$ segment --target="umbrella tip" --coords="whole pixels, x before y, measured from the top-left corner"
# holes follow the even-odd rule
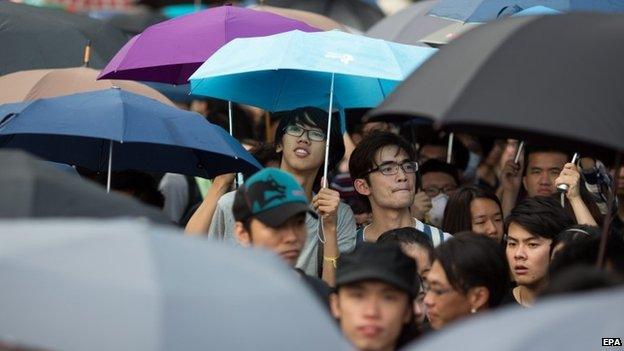
[[[114,84],[111,86],[111,90],[112,89],[120,90],[121,88],[118,86]]]
[[[90,54],[91,48],[91,40],[88,40],[86,46],[85,44],[84,52],[83,63],[84,67],[89,67],[91,52]]]

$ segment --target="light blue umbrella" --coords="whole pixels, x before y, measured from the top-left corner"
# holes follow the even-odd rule
[[[265,37],[235,39],[224,46],[215,53],[190,77],[192,93],[257,106],[269,111],[289,110],[305,106],[315,106],[326,110],[369,107],[375,107],[405,78],[437,50],[431,48],[419,47],[395,43],[337,31],[307,33],[296,30]],[[326,157],[324,175],[326,179],[328,150],[326,146]],[[331,118],[328,118],[328,131],[331,127]]]

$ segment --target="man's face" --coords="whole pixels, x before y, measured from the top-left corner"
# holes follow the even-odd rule
[[[567,161],[567,155],[557,152],[534,152],[529,154],[526,169],[526,174],[523,178],[523,184],[529,197],[540,196],[549,196],[556,192],[556,186],[554,182],[560,173]]]
[[[546,280],[550,258],[550,248],[552,240],[548,239],[532,234],[513,221],[509,226],[506,250],[506,254],[512,276],[519,286],[537,287]]]
[[[452,191],[456,190],[458,185],[452,176],[446,173],[442,172],[429,172],[421,175],[422,181],[422,187],[428,196],[432,198],[436,196],[440,193],[443,193],[449,195]]]
[[[449,323],[469,314],[471,309],[469,302],[466,296],[452,287],[441,264],[436,260],[433,264],[427,276],[427,284],[428,288],[424,299],[424,303],[427,310],[427,314],[431,327],[436,330],[441,328]]]
[[[366,188],[362,189],[356,185],[358,192],[369,197],[372,207],[386,208],[399,210],[409,208],[414,199],[415,191],[415,173],[406,173],[400,166],[396,175],[385,175],[378,171],[372,172],[367,176],[369,177]],[[375,167],[393,163],[401,164],[407,161],[411,161],[406,152],[397,146],[391,145],[382,148],[377,152],[374,161]]]
[[[301,124],[295,125],[305,130],[302,135],[297,137],[286,133],[283,135],[281,145],[277,145],[276,152],[283,152],[281,168],[294,174],[309,171],[317,171],[324,162],[325,141],[316,141],[310,140],[308,130],[319,132],[324,134],[320,128]]]
[[[419,153],[419,160],[421,164],[431,159],[436,159],[442,162],[446,162],[447,158],[447,147],[438,145],[423,145],[419,150],[418,155]]]
[[[412,312],[411,301],[407,293],[391,285],[382,282],[372,281],[365,281],[341,286],[336,294],[331,295],[331,308],[333,316],[340,320],[340,325],[344,335],[358,350],[377,351],[394,349],[403,326],[410,320]]]
[[[485,198],[477,198],[472,200],[470,205],[471,217],[471,228],[474,233],[485,235],[500,243],[503,237],[503,216],[500,208],[495,201]]]
[[[304,245],[307,233],[307,228],[305,222],[305,213],[301,213],[292,217],[282,225],[276,228],[270,227],[255,218],[251,220],[249,233],[243,228],[242,223],[237,222],[236,226],[237,238],[241,244],[249,246],[266,248],[280,256],[285,262],[291,266],[295,266],[300,253]]]

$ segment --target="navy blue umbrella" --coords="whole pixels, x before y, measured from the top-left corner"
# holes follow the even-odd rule
[[[206,121],[201,115],[165,105],[150,98],[114,88],[107,90],[76,94],[21,103],[0,105],[0,147],[9,147],[22,149],[48,160],[81,166],[97,171],[110,170],[135,169],[149,171],[171,172],[208,178],[221,174],[234,172],[253,173],[262,167],[240,144],[223,129]]]

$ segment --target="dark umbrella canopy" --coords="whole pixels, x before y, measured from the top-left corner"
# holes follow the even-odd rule
[[[575,13],[555,16],[513,18],[486,24],[471,31],[442,49],[408,78],[371,114],[378,117],[398,114],[431,119],[452,129],[475,133],[503,135],[578,151],[591,151],[624,150],[624,48],[624,15]]]
[[[121,217],[145,217],[157,223],[170,223],[158,209],[148,207],[129,197],[113,193],[109,194],[100,186],[58,169],[21,151],[13,150],[0,150],[0,195],[0,218],[49,217],[87,217],[98,218]]]
[[[155,100],[119,89],[110,89],[18,103],[0,105],[0,147],[19,148],[33,153],[48,160],[81,166],[96,171],[106,171],[110,165],[113,170],[124,170],[131,169],[149,171],[171,172],[210,178],[220,174],[236,172],[253,173],[262,167],[240,144],[223,129],[206,121],[201,115],[162,104]],[[112,161],[108,155],[112,146]]]
[[[91,51],[90,66],[101,69],[127,41],[127,37],[120,31],[105,22],[87,17],[68,13],[61,10],[43,8],[13,3],[9,1],[0,1],[0,44],[2,51],[0,58],[0,75],[18,71],[42,68],[60,68],[80,66],[83,62],[84,48],[89,41],[91,42]]]
[[[262,2],[265,5],[308,11],[320,14],[331,18],[347,26],[361,31],[365,31],[377,22],[384,18],[384,14],[379,7],[360,0],[307,0],[303,1],[297,0],[266,0]]]

